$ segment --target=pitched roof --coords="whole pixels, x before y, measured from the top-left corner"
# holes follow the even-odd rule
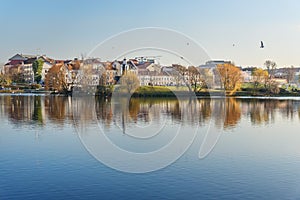
[[[55,60],[45,56],[45,55],[41,56],[38,58],[41,59],[45,62],[47,62],[53,64],[54,64]]]
[[[21,61],[19,60],[24,61],[28,59],[23,56],[21,55],[23,54],[17,54],[12,57],[8,59],[10,60],[8,61]]]
[[[135,66],[139,69],[147,69],[147,67],[153,63],[150,62],[146,62],[138,64]]]

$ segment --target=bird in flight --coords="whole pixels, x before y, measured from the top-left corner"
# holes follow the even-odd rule
[[[264,48],[264,44],[262,40],[260,43],[260,48]]]

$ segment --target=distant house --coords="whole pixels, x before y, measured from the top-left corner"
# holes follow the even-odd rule
[[[231,64],[231,61],[217,60],[210,60],[212,61],[208,61],[203,65],[198,66],[201,68],[216,68],[218,64],[219,65],[226,64]]]
[[[295,75],[295,79],[294,77],[295,83],[299,89],[300,87],[300,72],[296,72]]]
[[[76,86],[80,85],[80,81],[81,81],[83,75],[80,73],[80,69],[82,64],[79,60],[75,60],[71,61],[63,62],[61,63],[65,63],[66,67],[66,81],[70,88]]]
[[[288,84],[287,79],[283,78],[274,78],[273,81],[279,86],[277,87],[282,87],[282,86],[287,84],[287,82]]]
[[[37,58],[43,60],[43,65],[42,69],[41,80],[44,84],[45,81],[45,78],[49,70],[53,65],[55,62],[55,60],[53,59],[51,59],[47,57],[44,54],[43,56],[39,56],[41,57]]]
[[[122,62],[120,61],[114,60],[116,61],[112,62],[112,66],[115,70],[116,68],[117,74],[117,76],[121,76],[122,74],[122,67],[121,69]]]
[[[163,67],[159,64],[155,64],[155,62],[150,62],[146,61],[148,62],[144,62],[136,63],[135,65],[138,79],[140,80],[140,85],[143,86],[151,85],[164,86],[169,86],[177,84],[175,79],[176,79],[173,75],[173,67]]]
[[[12,72],[16,73],[16,68],[17,66],[19,70],[17,70],[18,72],[19,80],[23,79],[23,82],[29,83],[33,83],[34,81],[34,74],[32,66],[33,62],[34,62],[38,59],[39,59],[43,60],[43,64],[41,77],[41,81],[44,82],[45,80],[46,75],[49,70],[55,62],[54,60],[47,57],[45,55],[41,56],[29,55],[21,54],[17,54],[10,58],[9,57],[9,62],[5,65],[3,69],[4,73],[12,73]],[[18,75],[16,74],[10,74],[16,76]],[[11,71],[10,68],[15,68]]]
[[[9,62],[5,65],[3,71],[5,72],[3,73],[10,74],[13,78],[14,80],[12,81],[19,81],[29,83],[33,83],[34,81],[34,73],[32,68],[32,64],[37,58],[36,56],[32,55],[17,54],[10,58],[9,57]]]
[[[29,59],[36,59],[36,56],[32,55],[25,55],[21,54],[17,54],[13,56],[14,57],[9,58],[9,65],[15,65],[22,64]]]
[[[241,71],[241,74],[244,82],[248,83],[253,81],[252,76],[252,72],[250,71]]]

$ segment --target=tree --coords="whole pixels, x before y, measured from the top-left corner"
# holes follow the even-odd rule
[[[275,73],[276,68],[277,66],[276,62],[268,60],[266,61],[265,61],[264,65],[265,65],[268,71],[268,73],[269,75],[265,85],[265,87],[268,91],[270,93],[277,94],[281,91],[280,90],[277,83],[276,83],[274,79]]]
[[[10,85],[12,81],[10,77],[11,76],[9,76],[6,74],[4,74],[0,73],[0,85]]]
[[[188,77],[190,84],[194,91],[195,93],[197,90],[199,84],[200,87],[201,79],[201,75],[200,73],[197,69],[197,68],[193,66],[189,66],[187,71],[188,73]]]
[[[178,87],[183,84],[186,84],[185,75],[187,71],[187,68],[181,65],[177,64],[173,64],[172,67],[173,65],[173,70],[171,74],[173,76],[176,83],[177,88]]]
[[[288,83],[290,83],[294,81],[295,77],[295,70],[294,66],[292,66],[290,67],[285,69],[286,73],[286,78]]]
[[[202,83],[202,88],[206,88],[211,87],[209,88],[213,87],[214,83],[215,85],[214,80],[214,73],[211,69],[205,68],[200,68],[199,70],[201,75],[203,84]]]
[[[219,72],[222,84],[226,91],[227,90],[233,92],[239,89],[240,89],[242,78],[241,72],[240,68],[237,67],[231,63],[224,63],[226,64],[221,64],[217,65],[217,71]]]
[[[45,86],[46,90],[52,90],[60,92],[64,92],[68,90],[68,87],[66,79],[66,71],[65,67],[63,63],[60,63],[53,65],[49,70],[46,76],[45,82]]]
[[[188,76],[189,82],[195,93],[203,89],[203,88],[208,88],[207,83],[212,81],[209,79],[211,78],[211,74],[209,73],[209,69],[197,68],[193,66],[189,66],[187,72],[188,72]]]
[[[254,85],[254,86],[255,91],[261,83],[262,84],[266,85],[269,76],[268,71],[262,69],[262,68],[259,68],[255,69],[252,73],[252,74]]]
[[[24,74],[20,72],[13,71],[10,75],[9,75],[12,82],[17,83],[24,83],[25,81]]]
[[[277,66],[276,62],[270,60],[266,60],[268,61],[265,61],[264,65],[265,65],[268,71],[269,77],[270,79],[274,78],[275,72]]]
[[[136,75],[137,74],[135,74],[131,72],[127,72],[126,74],[122,76],[120,81],[121,85],[122,89],[123,88],[130,94],[134,93],[134,91],[138,88],[140,84],[139,80]]]
[[[42,59],[38,59],[34,61],[32,65],[33,70],[34,74],[34,79],[36,83],[40,83],[42,75],[42,70],[44,62]]]

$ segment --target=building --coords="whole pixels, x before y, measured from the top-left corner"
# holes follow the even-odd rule
[[[232,63],[231,61],[217,60],[210,60],[212,61],[208,61],[203,65],[198,66],[201,68],[215,68],[218,66],[216,65],[228,64],[232,64]]]
[[[18,82],[33,83],[34,81],[34,73],[32,68],[32,64],[37,58],[37,57],[33,55],[29,55],[17,54],[15,55],[9,59],[9,62],[4,65],[3,72],[11,76],[14,82]]]
[[[242,78],[243,76],[243,81],[247,83],[252,82],[253,81],[252,76],[252,72],[247,70],[244,71],[243,69],[241,72]]]
[[[29,55],[21,54],[17,54],[15,55],[9,59],[9,62],[5,64],[3,68],[3,72],[12,76],[16,82],[17,81],[28,83],[34,83],[34,75],[33,66],[32,66],[35,61],[39,59],[43,61],[43,64],[41,74],[41,83],[43,84],[45,80],[46,75],[49,70],[55,62],[54,60],[47,57],[45,55],[41,56]],[[18,70],[15,69],[18,68]]]

